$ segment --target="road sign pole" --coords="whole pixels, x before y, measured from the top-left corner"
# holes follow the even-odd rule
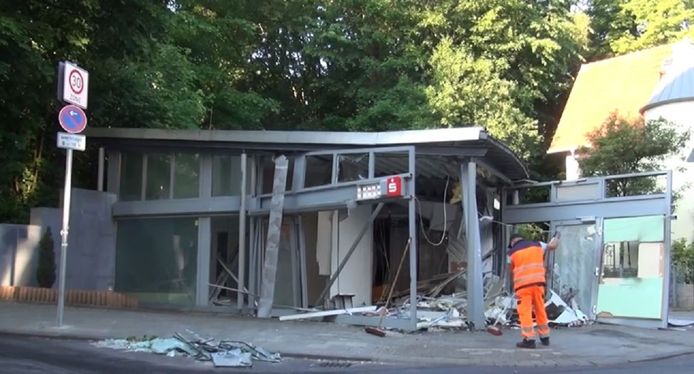
[[[58,298],[57,321],[58,326],[62,326],[63,322],[65,297],[66,265],[67,252],[68,244],[69,218],[70,210],[71,188],[71,183],[73,156],[73,149],[66,149],[66,168],[63,203],[63,211],[61,235],[61,249],[59,275],[59,289]]]

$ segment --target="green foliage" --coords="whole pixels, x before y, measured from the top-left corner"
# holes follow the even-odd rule
[[[50,227],[48,227],[39,241],[38,263],[36,272],[37,280],[39,287],[47,288],[51,288],[56,280],[56,274],[54,244]]]
[[[688,244],[686,240],[682,238],[672,243],[672,259],[673,265],[676,270],[677,280],[684,283],[690,284],[694,284],[694,242]]]
[[[578,151],[582,154],[579,163],[583,174],[587,176],[603,176],[644,172],[659,170],[663,161],[668,157],[678,153],[684,146],[689,138],[689,133],[680,133],[673,124],[663,119],[645,122],[641,120],[628,120],[613,114],[603,125],[588,136],[592,146],[583,148]],[[657,182],[654,178],[646,177],[619,179],[613,181],[607,187],[609,196],[620,196],[637,195],[655,192],[657,188]]]
[[[593,31],[591,57],[597,59],[638,50],[680,40],[686,36],[694,37],[694,28],[687,28],[687,23],[691,24],[694,20],[694,1],[688,0],[592,0],[588,12],[592,18],[591,27]]]
[[[6,0],[0,6],[0,111],[4,124],[0,136],[0,221],[25,221],[29,206],[44,204],[56,205],[62,177],[63,152],[54,149],[58,104],[55,99],[55,67],[59,60],[72,60],[90,70],[89,124],[98,127],[357,130],[368,131],[479,125],[487,129],[536,166],[543,159],[543,133],[556,122],[574,72],[586,47],[587,23],[584,14],[570,12],[572,1],[554,0],[534,3],[520,0],[463,1],[367,0],[228,1],[218,2],[194,0],[161,1],[119,0],[78,0],[69,4],[55,0]],[[75,180],[76,185],[92,185],[86,180]],[[76,178],[87,178],[89,173],[78,172]],[[80,155],[77,160],[84,163],[88,155]]]
[[[524,239],[534,241],[547,241],[546,237],[545,232],[541,226],[537,224],[520,224],[515,227],[515,233],[522,235]]]

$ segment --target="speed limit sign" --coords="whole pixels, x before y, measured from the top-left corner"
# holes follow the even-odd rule
[[[88,72],[75,64],[70,62],[61,62],[59,66],[59,77],[61,81],[58,88],[59,92],[58,98],[62,101],[76,105],[84,109],[87,109],[88,95]]]

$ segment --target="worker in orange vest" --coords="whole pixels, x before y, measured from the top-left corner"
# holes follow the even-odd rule
[[[513,234],[510,239],[508,250],[509,261],[513,272],[513,283],[518,305],[517,309],[520,321],[523,340],[518,343],[516,347],[534,349],[536,345],[535,340],[536,336],[532,317],[534,309],[537,325],[537,332],[543,345],[548,346],[550,342],[549,338],[550,332],[544,299],[546,281],[545,277],[544,254],[547,250],[554,251],[559,243],[559,236],[555,235],[549,243],[525,240],[521,234]]]

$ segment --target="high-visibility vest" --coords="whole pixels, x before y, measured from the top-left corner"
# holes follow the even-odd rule
[[[539,243],[531,241],[522,240],[515,244],[508,252],[512,265],[513,273],[514,291],[524,287],[535,284],[544,285],[546,281],[545,278],[545,272],[543,250]]]

